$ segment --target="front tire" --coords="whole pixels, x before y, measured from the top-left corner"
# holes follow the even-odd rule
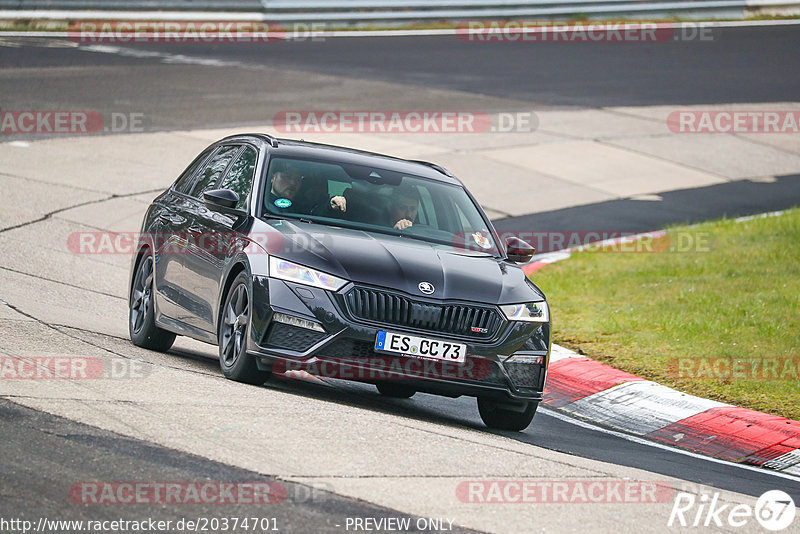
[[[528,402],[517,406],[506,403],[501,403],[497,401],[479,397],[477,401],[480,415],[483,421],[489,428],[501,430],[519,431],[523,430],[529,426],[536,412],[538,406],[538,402]]]
[[[225,377],[232,380],[253,385],[262,385],[270,376],[271,372],[258,370],[256,361],[252,356],[247,354],[247,338],[251,306],[249,277],[243,272],[237,275],[231,286],[221,309],[218,334],[220,366]]]
[[[174,342],[176,335],[160,328],[155,323],[153,280],[154,264],[153,256],[147,251],[140,259],[136,268],[129,298],[129,333],[131,341],[137,346],[155,351],[166,352]]]

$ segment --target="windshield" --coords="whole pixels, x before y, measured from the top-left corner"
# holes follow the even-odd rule
[[[370,232],[407,236],[416,239],[494,255],[500,254],[480,210],[460,185],[448,184],[384,169],[338,162],[287,158],[272,158],[267,173],[267,182],[262,202],[266,211],[271,214],[325,224],[354,228]]]

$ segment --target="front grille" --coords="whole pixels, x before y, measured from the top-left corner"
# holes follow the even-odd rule
[[[517,362],[504,363],[506,372],[516,388],[533,388],[539,390],[543,375],[543,368],[541,364],[536,364]]]
[[[345,295],[345,303],[349,312],[355,319],[384,324],[388,324],[425,331],[450,334],[475,339],[490,339],[496,334],[502,322],[498,312],[492,308],[458,304],[439,304],[424,302],[400,295],[378,290],[355,287]]]
[[[290,325],[274,322],[270,328],[262,345],[283,349],[293,350],[299,352],[304,352],[308,350],[327,336],[325,333],[315,331]]]

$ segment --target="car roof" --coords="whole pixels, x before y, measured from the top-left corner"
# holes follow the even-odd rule
[[[226,142],[248,140],[257,140],[270,146],[270,150],[273,154],[294,157],[316,159],[322,159],[367,166],[377,166],[392,171],[419,176],[433,180],[451,184],[464,185],[448,171],[442,167],[433,163],[417,160],[408,160],[387,155],[338,146],[310,142],[302,140],[275,138],[266,134],[251,134],[229,136],[217,142],[217,144]]]

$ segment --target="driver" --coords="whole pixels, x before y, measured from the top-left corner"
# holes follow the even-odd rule
[[[273,205],[279,208],[287,208],[291,206],[303,184],[303,175],[295,165],[290,162],[284,162],[280,161],[277,165],[272,175],[271,184],[271,189],[268,196],[268,202]]]

